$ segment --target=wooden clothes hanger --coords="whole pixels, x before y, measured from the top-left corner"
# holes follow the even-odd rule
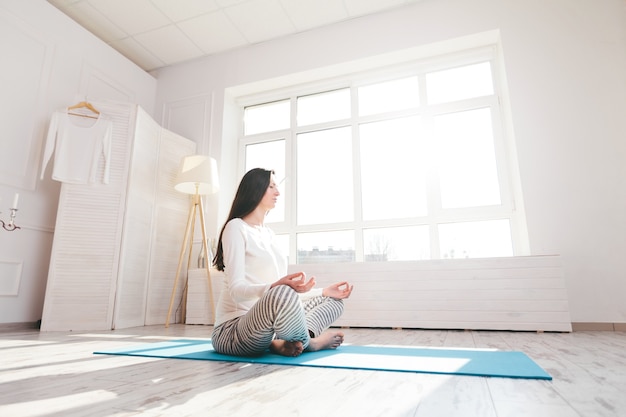
[[[96,119],[99,117],[100,113],[91,103],[84,101],[83,101],[68,107],[67,109],[69,114],[81,117],[93,118]],[[75,112],[71,112],[71,110],[78,109],[80,108],[85,108],[89,110],[93,113],[95,113],[95,116],[93,115],[79,113]]]

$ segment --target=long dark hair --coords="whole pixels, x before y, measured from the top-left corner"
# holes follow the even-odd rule
[[[227,223],[234,218],[242,218],[254,211],[261,201],[270,183],[272,175],[275,171],[258,168],[254,168],[247,172],[242,178],[233,201],[228,217],[221,230],[219,237],[216,253],[212,261],[214,266],[220,271],[224,271],[225,267],[223,257],[222,236]]]

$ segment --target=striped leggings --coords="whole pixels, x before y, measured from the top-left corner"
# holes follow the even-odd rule
[[[343,301],[328,297],[318,296],[302,302],[299,296],[291,287],[284,285],[279,285],[266,292],[245,315],[231,320],[221,324],[215,328],[212,334],[212,343],[215,350],[220,353],[238,356],[254,356],[259,355],[266,351],[274,338],[289,341],[301,341],[305,350],[309,343],[311,337],[317,337],[342,315],[343,309]]]

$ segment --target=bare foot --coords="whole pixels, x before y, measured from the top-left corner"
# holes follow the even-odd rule
[[[277,354],[284,356],[288,356],[293,357],[299,356],[303,351],[303,346],[302,342],[298,341],[292,342],[279,339],[276,339],[271,342],[270,347],[270,351]]]
[[[315,338],[311,338],[307,351],[316,351],[328,349],[335,349],[340,346],[343,342],[344,338],[344,334],[339,331],[328,331],[323,333],[319,336]]]

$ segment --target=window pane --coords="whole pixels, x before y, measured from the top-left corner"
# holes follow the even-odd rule
[[[491,112],[489,108],[453,113],[435,117],[434,122],[434,130],[438,151],[439,176],[441,187],[442,208],[471,207],[489,205],[497,205],[501,203],[492,128]]]
[[[285,169],[285,139],[254,144],[250,144],[246,146],[245,162],[246,172],[253,168],[261,168],[270,169],[275,171],[278,179],[283,179],[279,176],[284,175]]]
[[[276,245],[280,248],[281,252],[286,259],[288,264],[290,263],[289,256],[289,246],[290,242],[289,235],[285,234],[277,234],[276,233],[275,238]]]
[[[302,233],[297,235],[297,248],[298,264],[307,263],[347,262],[353,262],[355,259],[354,242],[354,231],[348,231],[319,232],[315,233]]]
[[[350,127],[331,129],[297,135],[297,224],[319,224],[349,221],[354,220],[354,214],[352,160],[352,142]]]
[[[428,226],[409,226],[402,227],[367,229],[363,231],[364,241],[365,261],[392,261],[419,260],[430,259],[430,243]]]
[[[441,258],[471,258],[492,257],[513,256],[513,253],[509,220],[498,220],[443,224],[439,225],[439,231],[441,254]]]
[[[245,162],[246,172],[254,168],[262,168],[270,170],[274,170],[276,180],[278,184],[281,195],[274,209],[269,212],[266,218],[266,223],[280,222],[284,221],[285,211],[284,179],[285,173],[285,140],[278,140],[267,142],[247,145],[245,151]]]
[[[418,77],[410,77],[361,87],[358,90],[359,114],[363,116],[380,113],[393,111],[404,110],[416,107],[419,105]]]
[[[307,96],[297,97],[297,125],[301,126],[349,118],[351,113],[350,96],[350,89],[343,89]]]
[[[423,216],[427,214],[426,175],[428,155],[425,149],[420,123],[418,117],[411,117],[360,125],[360,140],[363,219],[367,220],[401,218]]]
[[[482,63],[426,74],[426,85],[428,101],[429,104],[435,104],[448,102],[489,95],[494,94],[491,67],[489,62]]]
[[[290,103],[288,99],[282,101],[246,107],[244,113],[244,135],[249,135],[266,132],[280,130],[289,128],[290,124]]]

